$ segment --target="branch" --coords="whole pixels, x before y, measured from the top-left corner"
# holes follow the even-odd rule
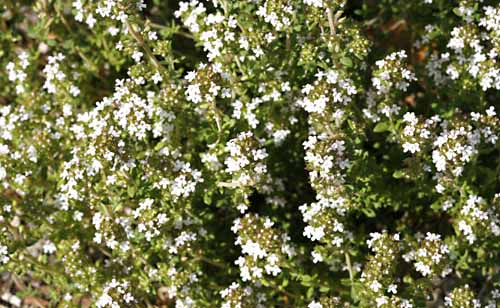
[[[165,71],[164,67],[158,61],[154,55],[149,47],[145,43],[143,38],[141,34],[136,31],[131,24],[127,21],[126,25],[131,35],[144,50],[148,58],[155,67],[163,72]]]
[[[330,32],[331,36],[334,36],[336,33],[336,26],[338,25],[338,21],[340,17],[343,13],[343,11],[339,11],[335,14],[333,14],[333,9],[329,7],[327,10],[328,22],[329,22]]]
[[[333,12],[334,11],[330,8],[327,9],[328,20],[330,28],[330,32],[331,36],[334,36],[336,32],[335,27],[336,26],[335,23]]]

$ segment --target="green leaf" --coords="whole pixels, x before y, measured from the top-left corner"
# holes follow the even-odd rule
[[[349,68],[353,66],[353,63],[351,59],[347,57],[342,57],[340,60],[341,63],[347,67],[349,67]]]
[[[210,205],[212,202],[212,194],[210,193],[206,193],[205,195],[204,193],[203,199],[204,203],[208,205]]]
[[[380,122],[374,127],[373,131],[376,133],[380,133],[383,132],[388,131],[390,130],[390,126],[388,122]]]
[[[282,287],[287,287],[289,284],[289,280],[285,278],[282,283]]]
[[[131,186],[133,185],[129,186],[128,185],[127,192],[129,197],[132,198],[135,196],[136,190],[135,186]]]
[[[370,208],[363,208],[362,210],[363,212],[367,217],[372,218],[376,216],[376,214],[374,210]]]
[[[306,295],[308,299],[312,298],[312,297],[314,293],[314,288],[312,287],[310,287],[307,291]]]
[[[397,179],[399,179],[405,177],[405,175],[406,175],[404,171],[400,170],[396,170],[393,174],[393,177]]]

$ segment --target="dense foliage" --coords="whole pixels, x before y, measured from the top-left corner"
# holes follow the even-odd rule
[[[14,290],[21,299],[29,295],[49,301],[52,307],[78,307],[89,301],[96,307],[160,306],[165,307],[483,307],[494,308],[500,303],[500,141],[500,2],[487,0],[220,0],[179,2],[167,0],[1,0],[0,9],[0,269],[4,278],[24,282],[26,288]]]

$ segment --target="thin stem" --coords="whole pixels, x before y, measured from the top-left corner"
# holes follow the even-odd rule
[[[327,13],[330,30],[331,36],[334,36],[336,33],[336,27],[338,23],[339,19],[343,13],[343,11],[342,10],[338,11],[334,14],[333,11],[333,9],[329,7],[327,10]]]
[[[214,100],[213,102],[212,100],[212,107],[215,117],[215,119],[218,131],[218,136],[216,141],[215,144],[218,144],[220,140],[222,133],[222,126],[221,122],[222,122],[221,116],[222,112],[218,109]]]
[[[101,252],[101,253],[109,258],[112,258],[112,254],[99,245],[92,242],[88,244],[89,246]]]
[[[194,36],[187,32],[182,31],[178,30],[180,31],[177,31],[174,33],[180,36],[182,36],[189,39],[194,40]]]
[[[350,256],[346,251],[345,256],[346,262],[348,270],[351,283],[353,282],[354,277],[353,273],[352,266],[350,258]]]
[[[62,272],[58,270],[58,269],[45,264],[41,263],[33,257],[27,254],[24,254],[23,256],[23,260],[24,260],[41,270],[46,272],[47,273],[55,275],[60,275],[63,273]]]
[[[350,283],[351,291],[351,297],[353,296],[354,290],[353,288],[354,276],[352,268],[352,266],[349,253],[347,252],[345,252],[345,256],[347,268],[349,273],[349,276],[351,284]]]
[[[150,301],[150,300],[146,298],[145,300],[146,302],[146,306],[149,308],[150,308],[154,307]]]
[[[170,30],[171,28],[167,26],[163,25],[153,22],[148,19],[147,19],[150,26],[153,28],[164,30]],[[174,33],[180,36],[182,36],[189,39],[194,40],[194,36],[190,33],[180,30],[178,30]]]
[[[198,256],[196,259],[207,263],[213,266],[224,269],[225,267],[226,269],[225,265],[215,261],[209,259],[201,256]]]
[[[143,38],[141,34],[136,31],[133,26],[128,21],[127,23],[127,27],[131,35],[144,50],[148,58],[155,67],[163,72],[165,71],[164,67],[161,65],[154,55],[149,47],[145,43]]]
[[[335,21],[333,11],[331,8],[328,8],[327,11],[328,20],[330,29],[330,33],[333,37],[334,36],[336,32],[335,27]]]
[[[75,49],[80,57],[80,58],[84,60],[84,62],[88,65],[95,75],[101,78],[102,79],[100,75],[97,73],[99,70],[99,68],[79,49],[81,48],[76,47]]]
[[[270,283],[269,286],[275,290],[275,291],[280,292],[288,296],[289,297],[296,299],[297,297],[297,296],[291,293],[280,287],[275,285],[274,283]]]

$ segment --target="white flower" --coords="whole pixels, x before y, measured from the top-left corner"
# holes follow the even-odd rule
[[[192,82],[196,77],[196,71],[192,71],[188,72],[184,78],[186,80],[189,82]]]
[[[5,246],[1,244],[0,245],[0,262],[4,264],[8,262],[10,259],[10,257],[8,255],[8,248]]]
[[[415,269],[419,272],[424,276],[427,276],[431,274],[431,269],[427,264],[423,264],[425,263],[419,261],[415,263]]]
[[[87,17],[86,21],[85,21],[87,25],[91,28],[93,28],[96,22],[96,20],[91,13]]]
[[[44,253],[47,254],[52,254],[56,251],[56,247],[51,241],[47,240],[44,244],[42,248]]]
[[[161,75],[157,72],[156,74],[152,76],[152,81],[153,79],[154,84],[157,84],[163,81],[163,79]]]
[[[281,271],[281,269],[276,265],[272,265],[266,264],[265,266],[265,270],[267,274],[269,274],[273,276],[277,276]]]
[[[114,27],[110,27],[109,29],[108,27],[108,31],[112,36],[116,36],[119,32],[120,30],[118,28]]]
[[[405,142],[403,145],[403,151],[406,152],[404,153],[409,152],[413,154],[420,151],[420,145],[417,143],[413,143]]]
[[[313,6],[318,8],[322,8],[324,6],[323,1],[324,0],[303,0],[305,4]]]
[[[187,88],[185,92],[187,100],[192,102],[196,104],[202,102],[202,98],[199,84],[190,84]]]
[[[370,290],[371,288],[374,292],[378,292],[382,287],[382,285],[376,280],[374,280],[370,285]]]
[[[108,294],[104,293],[98,299],[96,303],[95,303],[98,308],[102,308],[108,306],[108,305],[110,306],[112,305],[114,301],[113,300]]]
[[[376,302],[378,308],[379,307],[388,303],[387,297],[383,296],[381,297],[376,298]]]
[[[77,87],[73,85],[72,84],[69,91],[70,93],[73,97],[77,97],[80,93],[80,89]]]
[[[393,284],[392,284],[388,286],[388,292],[390,293],[397,294],[397,285]]]
[[[446,159],[439,151],[435,150],[432,153],[432,158],[435,165],[437,171],[445,171],[446,169]]]
[[[81,221],[83,217],[83,215],[84,213],[79,211],[75,211],[73,214],[73,219],[76,221]]]
[[[260,259],[264,258],[267,254],[267,252],[263,249],[260,246],[257,242],[254,242],[250,240],[248,240],[245,244],[241,246],[242,248],[242,253],[247,254],[251,256],[255,259]]]
[[[319,241],[325,234],[324,230],[324,226],[319,227],[315,228],[311,226],[306,226],[303,233],[304,235],[305,236],[311,239],[311,241]]]
[[[486,111],[486,114],[491,117],[494,117],[496,114],[494,106],[490,106]]]
[[[6,170],[3,166],[0,165],[0,180],[3,180],[6,176],[7,175]]]
[[[443,193],[445,191],[445,187],[440,183],[438,183],[435,187],[436,191],[439,193]]]
[[[158,39],[157,33],[154,31],[149,31],[148,34],[149,41],[150,40],[154,41]]]
[[[136,50],[132,55],[132,58],[135,60],[133,61],[140,62],[143,55],[143,53],[139,51]]]
[[[313,251],[311,254],[313,258],[313,263],[323,262],[323,258],[320,253]]]
[[[264,223],[264,227],[269,228],[271,228],[274,224],[274,222],[273,222],[268,218],[266,218]]]
[[[308,308],[323,308],[322,304],[318,303],[320,302],[312,301],[308,306]]]
[[[413,112],[408,112],[403,115],[403,121],[409,123],[413,125],[416,125],[418,123],[418,119],[417,118]]]

